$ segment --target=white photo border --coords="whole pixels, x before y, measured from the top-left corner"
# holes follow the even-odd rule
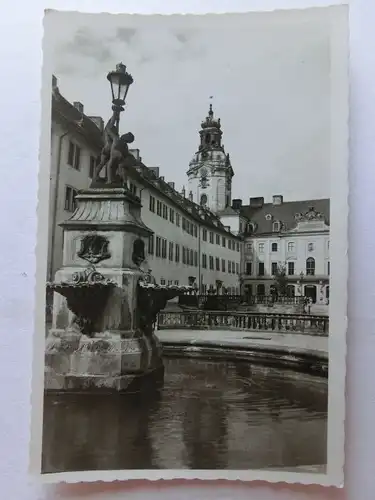
[[[331,20],[331,140],[330,253],[331,257],[330,294],[329,375],[327,458],[327,470],[326,474],[299,472],[285,472],[281,470],[128,470],[102,471],[87,471],[46,474],[41,474],[44,377],[45,310],[45,280],[47,265],[49,190],[51,100],[51,49],[48,43],[49,29],[45,30],[43,45],[44,58],[42,76],[42,105],[38,202],[37,216],[38,220],[36,257],[35,320],[33,354],[32,405],[30,455],[30,473],[40,479],[43,483],[112,481],[136,479],[144,479],[152,481],[177,479],[263,481],[274,483],[315,484],[342,487],[344,480],[346,346],[348,293],[348,224],[349,206],[348,202],[349,188],[348,176],[349,170],[349,86],[348,70],[349,52],[348,5],[340,5],[331,7],[313,7],[326,10]],[[171,14],[176,17],[196,16],[208,18],[211,14]],[[212,16],[244,16],[254,14],[250,13],[212,14]],[[137,17],[153,17],[128,14]],[[76,12],[68,15],[83,15]]]

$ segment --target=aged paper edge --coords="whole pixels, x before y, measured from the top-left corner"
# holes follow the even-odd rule
[[[179,479],[184,480],[194,480],[263,481],[271,483],[279,483],[343,487],[344,477],[345,408],[346,352],[348,278],[348,222],[349,206],[348,202],[349,186],[348,178],[349,158],[349,100],[348,67],[349,56],[348,5],[339,5],[331,7],[313,7],[326,9],[331,21],[331,170],[330,176],[331,186],[331,244],[330,249],[332,262],[330,315],[328,425],[327,451],[328,461],[326,474],[298,472],[287,472],[280,470],[138,470],[86,471],[46,474],[41,473],[44,368],[45,292],[46,260],[48,236],[48,211],[51,102],[50,95],[51,51],[46,40],[46,26],[43,41],[43,61],[41,100],[42,105],[40,151],[39,191],[37,212],[38,226],[36,254],[35,325],[33,352],[33,370],[31,404],[30,474],[43,483],[109,482],[140,479],[151,481]],[[199,18],[211,16],[219,17],[252,15],[256,12],[263,15],[266,11],[255,11],[246,13],[212,14],[172,14],[167,17],[183,18],[190,15]],[[155,15],[128,14],[133,18],[149,18],[150,22]],[[75,12],[64,12],[64,15],[88,15]],[[57,11],[47,10],[48,15],[62,13]]]

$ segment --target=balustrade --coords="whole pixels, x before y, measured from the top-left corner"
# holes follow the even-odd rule
[[[234,312],[198,311],[168,312],[164,311],[159,313],[157,328],[162,329],[226,329],[252,331],[271,331],[283,333],[287,332],[294,333],[303,333],[317,335],[327,336],[329,327],[329,318],[326,316],[321,316],[286,314],[244,313]]]

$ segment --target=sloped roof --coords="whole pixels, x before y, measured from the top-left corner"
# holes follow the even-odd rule
[[[266,203],[261,207],[242,206],[241,210],[241,214],[248,218],[251,222],[255,223],[255,230],[254,235],[268,233],[272,233],[272,223],[279,220],[282,224],[282,231],[287,231],[295,228],[297,222],[295,219],[295,214],[308,212],[312,207],[315,211],[323,214],[326,224],[330,224],[330,199],[316,199],[314,200],[309,200],[284,202],[278,206],[271,203]],[[267,220],[266,215],[273,216]]]
[[[239,215],[239,211],[234,210],[231,206],[228,206],[222,210],[217,212],[217,215],[220,216],[237,216]]]
[[[82,113],[73,105],[63,97],[56,88],[52,93],[52,117],[58,121],[61,121],[69,127],[73,127],[77,133],[84,137],[89,144],[99,151],[100,151],[103,146],[103,134],[99,128],[89,117]]]

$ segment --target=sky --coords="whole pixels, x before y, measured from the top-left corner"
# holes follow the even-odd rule
[[[246,205],[250,197],[262,196],[269,202],[274,194],[283,194],[285,201],[329,197],[330,143],[330,17],[326,8],[295,11],[225,15],[187,16],[146,16],[49,12],[45,19],[45,62],[58,79],[59,91],[70,101],[82,101],[86,116],[102,116],[106,122],[111,114],[111,94],[106,75],[120,62],[124,63],[134,79],[120,123],[121,133],[132,131],[135,136],[134,148],[139,148],[144,163],[150,167],[159,166],[161,175],[168,181],[174,181],[178,190],[188,183],[186,173],[190,160],[198,147],[200,123],[206,116],[211,101],[216,116],[221,118],[225,151],[230,154],[234,172],[232,198],[241,198]]]

